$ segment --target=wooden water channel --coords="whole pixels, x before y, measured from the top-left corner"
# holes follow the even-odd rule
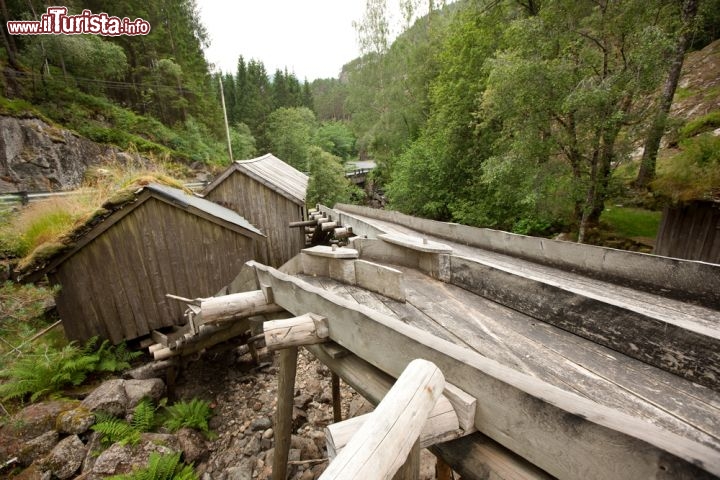
[[[719,266],[536,239],[398,217],[342,205],[336,210],[322,208],[314,218],[335,228],[353,229],[348,247],[310,247],[277,270],[251,261],[224,293],[232,294],[191,304],[192,319],[182,332],[161,338],[158,359],[192,351],[264,324],[267,347],[280,349],[280,364],[274,474],[276,479],[284,478],[290,437],[290,420],[298,345],[304,347],[371,402],[378,405],[416,358],[431,362],[444,376],[441,396],[408,411],[418,412],[414,422],[421,426],[390,442],[399,447],[390,461],[386,456],[359,453],[354,434],[384,437],[387,427],[378,427],[378,416],[344,421],[327,427],[328,451],[356,473],[366,467],[377,476],[355,476],[331,463],[327,478],[391,478],[394,473],[412,479],[414,445],[427,448],[467,479],[703,479],[720,477],[720,357]],[[349,464],[347,449],[364,461]]]

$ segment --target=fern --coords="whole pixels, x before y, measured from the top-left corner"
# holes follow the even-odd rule
[[[200,399],[193,399],[189,402],[182,401],[174,404],[166,408],[168,417],[164,423],[167,428],[173,432],[185,427],[198,429],[209,435],[208,419],[212,416],[212,410],[208,402]]]
[[[151,431],[155,423],[156,417],[156,408],[149,399],[144,399],[134,408],[132,422],[129,423],[123,420],[101,412],[96,413],[96,422],[91,428],[100,434],[103,445],[108,446],[114,443],[137,445],[141,438],[141,433]]]
[[[23,398],[29,394],[32,402],[43,396],[54,393],[70,385],[76,386],[82,384],[92,372],[115,372],[129,367],[129,360],[137,357],[141,353],[128,351],[124,343],[114,347],[104,340],[96,350],[97,337],[93,337],[82,348],[72,341],[60,350],[48,347],[27,353],[11,365],[0,372],[0,378],[5,378],[9,380],[0,386],[0,397],[4,400],[15,398]]]
[[[101,441],[103,445],[108,446],[117,443],[124,445],[130,444],[134,445],[138,443],[140,439],[140,432],[131,425],[124,421],[115,417],[103,415],[96,415],[97,422],[91,428],[101,435]]]
[[[147,467],[133,471],[132,473],[108,477],[114,480],[198,480],[198,477],[191,466],[180,462],[180,453],[163,455],[155,452],[151,453]]]
[[[155,424],[156,416],[156,408],[149,399],[144,399],[135,407],[131,424],[133,428],[140,432],[147,432],[152,430]]]

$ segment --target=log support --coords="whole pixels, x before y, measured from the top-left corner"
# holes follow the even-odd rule
[[[350,478],[392,478],[403,466],[417,441],[428,416],[441,396],[445,383],[442,372],[432,363],[421,359],[411,361],[383,400],[365,423],[360,428],[342,451],[328,467],[320,478],[324,480]]]
[[[318,315],[311,313],[288,319],[268,321],[264,323],[263,327],[266,345],[269,350],[274,350],[296,346],[316,344],[324,342],[328,340],[329,334],[327,319]]]

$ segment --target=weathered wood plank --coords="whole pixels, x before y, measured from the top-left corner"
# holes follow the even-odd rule
[[[267,267],[256,265],[261,281],[272,285],[277,302],[293,313],[311,310],[326,316],[330,322],[330,335],[332,339],[379,367],[398,375],[412,358],[425,357],[447,372],[448,380],[464,389],[478,400],[475,425],[478,429],[552,474],[562,478],[640,478],[670,476],[677,478],[711,478],[720,473],[717,450],[711,449],[629,416],[566,392],[497,364],[470,351],[445,342],[425,333],[360,306],[355,306],[341,299]]]
[[[452,276],[451,283],[585,338],[694,381],[720,390],[720,336],[718,330],[685,322],[681,324],[662,320],[556,286],[512,273],[466,258],[451,256]]]

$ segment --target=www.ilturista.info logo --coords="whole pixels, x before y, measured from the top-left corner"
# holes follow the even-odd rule
[[[140,18],[132,20],[126,17],[122,19],[116,16],[110,16],[106,13],[93,14],[90,10],[84,10],[78,15],[68,15],[66,7],[47,7],[47,13],[41,15],[40,21],[7,21],[7,31],[13,35],[76,34],[94,34],[106,36],[135,35],[147,35],[151,29],[150,23]]]

